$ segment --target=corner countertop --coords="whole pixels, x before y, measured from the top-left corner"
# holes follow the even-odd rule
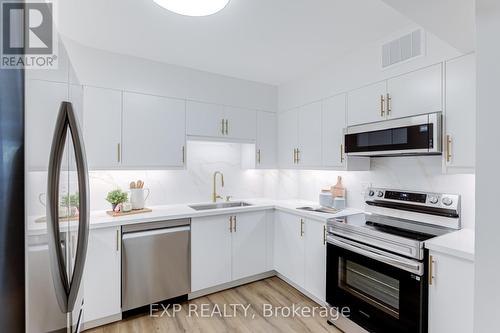
[[[464,259],[471,261],[474,261],[474,241],[475,235],[474,230],[470,229],[462,229],[437,237],[433,238],[425,242],[425,246],[427,249],[439,252]]]
[[[242,201],[252,204],[249,206],[197,211],[189,207],[190,204],[181,204],[158,206],[151,206],[152,212],[140,214],[117,217],[110,216],[104,211],[92,211],[90,215],[90,228],[93,229],[120,226],[138,223],[157,222],[157,221],[210,216],[222,215],[274,209],[294,214],[318,221],[325,222],[329,219],[342,216],[364,213],[359,209],[347,208],[335,214],[331,214],[307,211],[296,208],[306,206],[316,207],[319,205],[315,202],[299,200],[247,199],[232,200],[235,201]],[[28,230],[31,235],[43,234],[46,233],[46,223],[34,222],[39,216],[34,217],[28,217]],[[69,222],[76,227],[78,222]]]

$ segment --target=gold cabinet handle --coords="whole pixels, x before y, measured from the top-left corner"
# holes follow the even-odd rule
[[[224,135],[225,133],[225,124],[224,119],[221,119],[221,134]]]
[[[384,105],[385,103],[384,95],[380,95],[380,116],[383,117],[384,117],[385,113]]]
[[[228,121],[226,118],[225,123],[225,134],[228,135],[229,131]]]
[[[327,228],[325,224],[323,227],[323,245],[326,245],[327,239]]]
[[[340,146],[340,162],[343,163],[344,161],[344,146],[342,143]]]
[[[300,219],[300,236],[303,237],[304,233],[304,219]]]
[[[293,153],[293,163],[296,164],[297,162],[296,148],[294,148]]]
[[[185,164],[185,146],[182,146],[182,164]]]
[[[434,260],[432,255],[430,255],[429,258],[429,273],[428,280],[429,285],[432,285],[433,283],[433,268]]]
[[[116,251],[119,252],[120,244],[120,231],[118,228],[116,231]]]
[[[117,162],[120,163],[121,161],[121,145],[119,142],[117,145]]]
[[[233,223],[234,221],[233,231],[236,232],[237,230],[237,220],[236,216],[233,216]]]
[[[452,139],[450,135],[447,135],[446,140],[446,161],[449,162],[450,162],[452,157],[451,150]]]
[[[259,148],[257,151],[257,163],[260,164],[261,162],[261,151]]]
[[[389,116],[391,114],[392,110],[392,106],[391,104],[392,98],[388,92],[387,95],[386,101],[387,105],[387,115]]]
[[[299,164],[300,162],[300,151],[297,147],[296,152],[296,164]]]
[[[232,234],[233,231],[233,216],[230,216],[229,219],[229,229]]]

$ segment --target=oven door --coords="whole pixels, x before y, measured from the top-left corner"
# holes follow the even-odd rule
[[[327,278],[326,301],[330,306],[339,308],[348,307],[350,311],[349,319],[371,332],[395,332],[422,333],[427,331],[426,317],[427,307],[425,268],[423,263],[405,258],[340,237],[329,235],[327,247]]]
[[[386,156],[404,154],[414,155],[419,154],[439,154],[442,152],[441,143],[441,113],[432,114],[396,119],[356,126],[348,127],[345,136],[345,151],[348,155],[359,156]]]

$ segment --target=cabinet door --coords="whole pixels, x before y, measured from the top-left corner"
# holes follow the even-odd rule
[[[456,333],[469,333],[473,331],[473,319],[474,264],[472,262],[431,251],[430,254],[433,260],[433,279],[432,283],[429,287],[429,333],[453,332]]]
[[[304,286],[304,263],[305,259],[303,233],[301,233],[301,223],[305,220],[298,216],[278,211],[276,212],[275,229],[274,258],[275,267],[278,272],[293,282],[300,286]]]
[[[388,116],[391,118],[398,118],[427,113],[442,111],[442,65],[438,64],[394,78],[388,80],[387,87],[391,99],[388,106],[390,110]]]
[[[191,228],[191,285],[192,291],[196,291],[226,283],[231,281],[231,242],[230,219],[229,215],[217,216],[192,219]]]
[[[55,124],[61,102],[68,100],[68,85],[63,83],[58,83],[46,81],[33,80],[26,83],[26,149],[27,165],[30,170],[47,170],[54,129]]]
[[[277,127],[276,114],[269,112],[257,112],[257,128],[256,157],[256,167],[264,169],[276,168],[277,140]]]
[[[87,322],[112,316],[121,314],[121,242],[120,227],[113,227],[115,228],[95,229],[90,231],[84,279],[84,298],[85,302],[84,321]]]
[[[344,129],[346,126],[346,95],[342,94],[323,101],[322,110],[322,154],[323,166],[328,167],[342,167],[344,163],[343,153]]]
[[[224,111],[223,106],[212,104],[189,101],[186,102],[186,123],[187,135],[207,137],[224,137],[222,124],[224,117]]]
[[[445,155],[446,166],[450,168],[456,168],[474,170],[475,162],[475,148],[476,98],[475,55],[468,55],[446,62],[446,110],[445,122],[446,134],[445,143],[446,150]]]
[[[121,159],[122,149],[121,145],[122,131],[122,92],[115,90],[90,87],[84,87],[83,108],[83,127],[86,151],[88,159],[89,168],[94,169],[98,169],[117,168],[121,163]]]
[[[124,93],[123,98],[123,165],[133,167],[179,167],[184,165],[185,131],[185,102],[180,100],[133,93]]]
[[[294,151],[298,146],[298,110],[294,109],[289,111],[283,112],[278,115],[278,150],[279,164],[280,168],[292,168],[296,166],[294,159]]]
[[[305,258],[308,258],[305,261],[305,289],[320,300],[325,301],[326,285],[326,225],[322,222],[310,220],[306,220],[305,225]]]
[[[386,106],[384,101],[387,91],[387,85],[386,81],[382,81],[352,91],[348,93],[348,107],[347,120],[349,126],[378,121],[386,119]]]
[[[227,121],[227,125],[225,129],[225,137],[233,139],[244,140],[256,141],[256,124],[257,118],[256,111],[254,110],[232,107],[224,107],[224,117]]]
[[[300,108],[298,112],[298,143],[299,141],[298,164],[302,167],[316,167],[321,166],[322,162],[322,106],[321,102],[315,102]]]
[[[235,280],[262,273],[266,271],[266,256],[267,252],[266,239],[267,228],[266,221],[266,211],[238,214],[233,217],[232,250],[232,279]]]

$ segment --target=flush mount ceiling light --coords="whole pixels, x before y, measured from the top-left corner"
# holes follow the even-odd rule
[[[227,6],[230,0],[152,0],[156,3],[166,9],[179,14],[189,16],[207,16],[218,12]]]

